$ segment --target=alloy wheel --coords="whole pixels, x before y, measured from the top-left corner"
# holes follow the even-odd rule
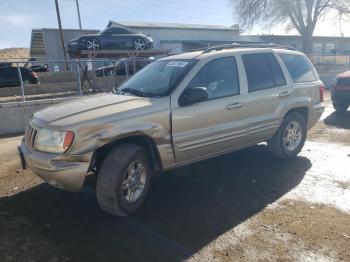
[[[140,38],[138,40],[137,38],[134,42],[134,46],[136,50],[144,50],[146,48],[146,44],[144,40]]]
[[[100,45],[97,39],[90,39],[88,40],[86,45],[88,50],[94,50],[94,51],[99,49],[100,47]]]
[[[140,197],[144,190],[146,183],[147,173],[146,175],[147,170],[143,163],[137,160],[132,162],[126,170],[122,184],[122,190],[124,198],[124,199],[130,203],[133,203],[137,201]]]
[[[294,122],[290,122],[286,127],[283,133],[283,145],[285,148],[286,149],[290,151],[293,151],[299,146],[302,139],[302,128],[299,122],[293,121]]]

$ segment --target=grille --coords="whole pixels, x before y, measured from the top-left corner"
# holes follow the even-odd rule
[[[35,140],[35,138],[37,134],[37,130],[34,128],[29,124],[28,123],[25,133],[25,140],[26,146],[30,149],[34,150]]]

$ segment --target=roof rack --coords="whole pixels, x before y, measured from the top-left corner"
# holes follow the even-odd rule
[[[294,47],[278,45],[272,43],[268,44],[245,44],[231,43],[233,44],[228,44],[213,46],[208,48],[203,51],[203,53],[208,53],[212,51],[218,51],[227,49],[244,48],[274,48],[279,49],[296,50]]]

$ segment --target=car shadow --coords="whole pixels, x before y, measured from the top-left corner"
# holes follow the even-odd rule
[[[337,112],[335,111],[332,113],[324,119],[324,123],[329,126],[338,127],[336,128],[350,129],[350,111],[342,112]]]
[[[9,227],[0,221],[0,231],[3,235],[0,245],[4,247],[2,253],[9,253],[1,242],[16,238],[16,245],[21,246],[22,239],[31,239],[36,242],[33,231],[37,232],[38,238],[52,244],[59,252],[63,253],[67,261],[181,261],[191,256],[220,236],[260,211],[298,185],[312,165],[308,158],[302,157],[287,161],[279,160],[272,156],[264,145],[260,145],[166,173],[153,181],[152,189],[148,198],[142,208],[134,215],[122,218],[114,217],[103,212],[99,208],[94,194],[78,194],[63,192],[44,184],[18,194],[0,199],[0,212],[8,214],[1,219],[12,220],[20,218],[18,227]],[[53,251],[47,252],[42,248],[36,252],[36,261],[50,261]],[[26,258],[30,257],[29,251],[20,251]]]

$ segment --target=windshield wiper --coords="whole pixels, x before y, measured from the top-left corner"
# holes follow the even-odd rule
[[[119,89],[118,93],[127,93],[141,97],[161,97],[160,95],[145,93],[136,89],[130,88],[124,88],[120,90]]]
[[[135,89],[129,88],[125,88],[121,90],[118,91],[121,93],[127,93],[138,96],[143,97],[144,97],[147,95],[141,91]]]

